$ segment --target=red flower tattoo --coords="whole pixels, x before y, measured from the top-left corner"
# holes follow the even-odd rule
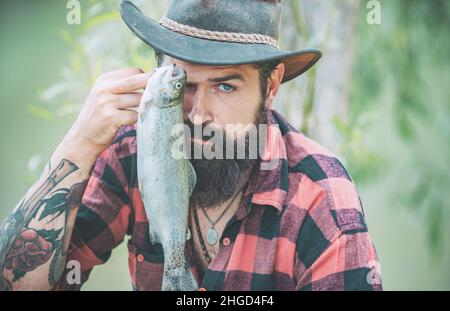
[[[52,244],[39,235],[35,230],[23,228],[12,244],[7,256],[5,263],[5,267],[8,269],[17,270],[25,272],[31,271],[48,261],[51,258]]]

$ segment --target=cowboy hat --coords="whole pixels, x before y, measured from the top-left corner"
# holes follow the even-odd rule
[[[305,49],[294,51],[282,51],[277,44],[281,13],[282,0],[173,0],[167,14],[158,22],[144,15],[138,7],[129,0],[122,0],[120,7],[120,12],[124,21],[137,36],[154,49],[169,56],[191,63],[220,66],[259,63],[276,60],[283,62],[286,68],[283,83],[298,76],[315,64],[322,55],[321,51],[314,49]]]

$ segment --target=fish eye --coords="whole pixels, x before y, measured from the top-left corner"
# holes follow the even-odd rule
[[[177,82],[175,85],[175,87],[178,91],[179,90],[182,88],[182,83],[181,82]]]

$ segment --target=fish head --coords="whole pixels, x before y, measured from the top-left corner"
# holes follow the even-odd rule
[[[186,73],[182,68],[178,68],[174,65],[170,65],[159,68],[157,72],[158,76],[157,79],[157,83],[155,83],[155,89],[154,89],[157,93],[154,104],[161,108],[165,108],[170,107],[176,105],[181,105],[186,81]]]
[[[159,108],[166,108],[177,105],[181,105],[183,102],[184,89],[186,81],[186,73],[183,69],[174,67],[176,66],[173,65],[156,68],[147,83],[139,108],[139,121],[143,122],[149,110],[150,106],[154,105]]]

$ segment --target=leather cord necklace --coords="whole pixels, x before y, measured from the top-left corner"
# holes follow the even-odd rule
[[[206,240],[209,245],[212,246],[216,245],[218,240],[218,234],[215,228],[215,226],[222,218],[232,205],[236,198],[242,191],[243,189],[239,190],[241,191],[236,192],[236,193],[232,198],[230,202],[217,219],[214,221],[211,220],[204,207],[202,205],[201,209],[211,226],[210,227],[207,231],[206,234]]]
[[[197,209],[195,206],[193,209],[193,214],[196,228],[198,237],[199,237],[200,245],[202,249],[203,254],[205,259],[208,264],[211,262],[211,258],[206,248],[206,246],[202,236],[202,233],[200,228],[199,221],[197,213]]]
[[[224,216],[225,212],[229,209],[236,198],[246,187],[248,183],[246,183],[234,196],[228,206],[224,210],[218,218],[213,223],[210,219],[203,207],[201,208],[207,219],[211,223],[211,228],[208,230],[206,237],[209,245],[213,246],[217,243],[218,237],[217,231],[215,230],[214,225]],[[204,241],[199,222],[197,211],[198,206],[193,208],[193,213],[197,234],[199,238],[200,244],[204,257],[208,264],[211,262],[211,257],[208,251],[207,252],[205,241]],[[210,233],[210,240],[208,240],[208,232]],[[215,241],[211,239],[215,237]],[[213,230],[214,232],[209,232]]]

